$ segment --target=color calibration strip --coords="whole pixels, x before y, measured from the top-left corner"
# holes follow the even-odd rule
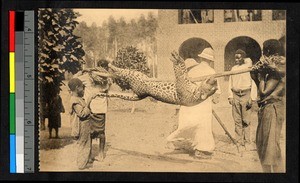
[[[35,55],[34,51],[35,45],[35,38],[34,29],[35,31],[34,23],[35,19],[34,18],[34,11],[24,11],[24,42],[23,40],[24,47],[24,63],[23,67],[24,71],[23,73],[24,87],[24,118],[23,122],[24,128],[24,171],[26,173],[34,173],[35,162],[34,158],[35,150],[35,145],[34,141],[35,137]]]
[[[10,111],[9,121],[10,125],[10,173],[34,173],[34,167],[34,112],[34,54],[34,11],[25,11],[23,12],[9,11],[9,63],[10,91],[10,97],[9,101]]]
[[[17,10],[15,17],[15,72],[16,70],[15,77],[15,103],[16,115],[15,113],[16,119],[16,155],[16,172],[19,173],[24,173],[24,46],[23,42],[24,38],[24,12],[18,12]]]
[[[10,113],[9,117],[10,141],[10,173],[16,173],[16,136],[15,131],[16,133],[15,126],[15,97],[15,11],[9,11],[9,82],[10,80],[9,89],[10,93],[9,104]]]

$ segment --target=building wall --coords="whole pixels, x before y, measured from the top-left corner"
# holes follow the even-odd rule
[[[196,37],[204,39],[209,42],[215,51],[215,68],[216,72],[224,72],[224,60],[225,48],[228,42],[234,38],[241,36],[247,36],[253,38],[262,47],[263,42],[268,39],[278,39],[284,35],[286,30],[286,21],[282,20],[272,21],[272,10],[262,10],[262,21],[250,22],[228,22],[224,23],[224,10],[214,10],[214,23],[192,24],[178,24],[178,10],[158,10],[158,22],[159,26],[157,34],[158,62],[157,60],[158,78],[161,79],[175,79],[172,64],[170,60],[170,54],[173,50],[177,51],[181,44],[186,40],[193,37]]]

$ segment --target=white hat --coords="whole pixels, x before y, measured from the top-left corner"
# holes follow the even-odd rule
[[[209,47],[210,48],[205,48],[202,52],[202,53],[198,55],[199,57],[207,59],[211,61],[214,61],[215,57],[214,59],[214,50],[213,49]]]

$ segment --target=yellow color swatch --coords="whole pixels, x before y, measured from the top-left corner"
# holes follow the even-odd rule
[[[9,83],[10,87],[10,93],[15,93],[15,54],[14,52],[10,52],[9,55],[9,69],[10,85]]]

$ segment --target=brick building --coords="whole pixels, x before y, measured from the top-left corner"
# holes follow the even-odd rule
[[[185,10],[158,10],[158,18],[157,43],[157,77],[160,79],[174,79],[174,74],[172,64],[170,60],[170,54],[173,50],[177,50],[186,58],[196,56],[198,52],[204,49],[204,47],[211,46],[215,51],[215,58],[216,60],[214,66],[216,72],[222,72],[226,70],[230,70],[234,62],[234,53],[236,49],[240,48],[244,49],[249,57],[255,62],[258,60],[261,55],[261,51],[263,42],[268,39],[277,39],[284,38],[286,29],[285,11],[275,10],[254,10],[250,11],[242,10],[231,10],[234,14],[228,15],[228,11],[224,10],[205,10],[198,14],[196,14],[197,10],[188,10],[186,13]],[[248,13],[248,19],[244,20],[240,17]],[[202,16],[206,14],[207,15],[206,19]],[[256,16],[258,17],[253,16],[253,12]]]

